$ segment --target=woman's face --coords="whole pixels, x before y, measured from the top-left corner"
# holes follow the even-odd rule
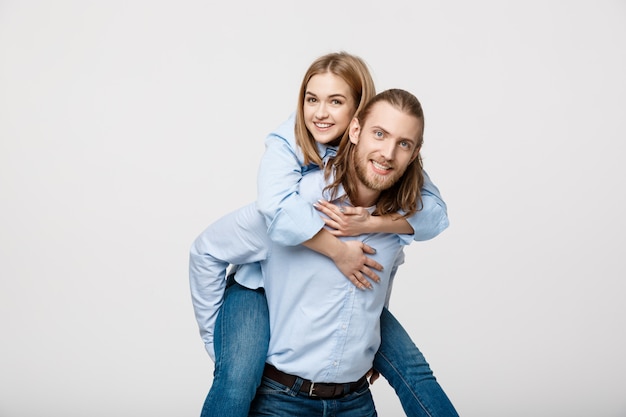
[[[329,72],[315,75],[308,82],[304,98],[303,111],[305,124],[317,143],[335,145],[347,129],[354,115],[357,106],[352,97],[352,91],[346,82],[341,78]]]

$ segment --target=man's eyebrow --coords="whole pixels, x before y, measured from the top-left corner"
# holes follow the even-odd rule
[[[372,125],[371,128],[372,129],[383,131],[385,135],[389,135],[389,131],[382,127],[383,126],[376,125]],[[405,141],[410,141],[410,142],[414,143],[418,142],[416,140],[412,138],[407,138],[401,137],[398,139]]]
[[[372,125],[371,128],[372,129],[383,131],[385,134],[386,135],[390,134],[388,133],[390,132],[381,126],[377,125]]]
[[[400,137],[400,140],[407,141],[414,143],[416,143],[416,139],[408,137],[409,138]]]

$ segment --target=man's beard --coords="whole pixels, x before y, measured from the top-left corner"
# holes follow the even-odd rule
[[[353,152],[353,159],[352,163],[355,168],[357,178],[367,187],[372,190],[379,191],[383,191],[392,187],[403,174],[404,171],[401,172],[394,168],[392,173],[384,176],[378,174],[367,168],[370,163],[369,158],[364,155],[360,155],[357,147],[356,152]]]

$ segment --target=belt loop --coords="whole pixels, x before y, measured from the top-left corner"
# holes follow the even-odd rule
[[[304,383],[304,379],[300,378],[301,377],[296,377],[293,385],[291,388],[292,392],[289,394],[293,394],[293,396],[297,396],[300,391],[301,388],[303,383]]]

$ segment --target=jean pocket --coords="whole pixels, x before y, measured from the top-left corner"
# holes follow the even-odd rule
[[[262,395],[283,394],[289,394],[291,388],[281,384],[266,377],[263,377],[261,385],[258,389],[257,393]]]

